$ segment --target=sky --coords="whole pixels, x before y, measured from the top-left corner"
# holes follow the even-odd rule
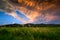
[[[38,24],[44,23],[45,24],[60,24],[60,3],[59,5],[60,1],[60,0],[0,0],[0,25],[11,24],[25,24],[29,23]]]
[[[5,12],[0,12],[0,25],[11,24],[16,24],[14,23],[19,24],[23,24],[21,20],[17,20],[17,19],[9,15],[5,14]]]

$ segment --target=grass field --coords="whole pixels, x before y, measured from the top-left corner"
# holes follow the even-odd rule
[[[19,28],[13,27],[4,27],[0,28],[0,40],[60,40],[60,27],[17,27]]]

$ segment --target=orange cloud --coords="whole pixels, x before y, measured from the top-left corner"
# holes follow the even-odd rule
[[[59,2],[55,0],[55,1],[53,0],[51,2],[48,2],[48,0],[45,0],[45,1],[41,2],[41,0],[17,0],[12,2],[11,0],[9,1],[7,0],[6,2],[9,4],[6,6],[6,9],[9,9],[7,11],[9,10],[9,11],[11,11],[11,13],[8,13],[15,18],[23,21],[24,23],[31,23],[31,22],[35,22],[37,17],[41,18],[42,15],[44,15],[44,17],[42,18],[44,21],[51,21],[51,20],[54,20],[54,18],[57,18],[57,16],[53,16],[53,14],[55,14],[55,11],[59,9],[57,7],[58,5],[56,3]],[[15,13],[16,10],[20,11],[21,13],[24,14],[26,17],[29,18],[30,20],[26,21],[23,18],[20,17]],[[49,10],[53,10],[50,13]],[[55,3],[55,2],[57,2]],[[11,10],[12,10],[12,11]],[[37,20],[38,20],[38,19]]]

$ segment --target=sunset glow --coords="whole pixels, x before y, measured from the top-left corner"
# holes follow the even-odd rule
[[[58,20],[58,18],[60,21],[60,18],[58,17],[60,17],[60,16],[57,16],[60,14],[60,10],[59,12],[60,9],[59,0],[50,0],[52,1],[44,0],[46,1],[38,0],[6,0],[6,2],[5,0],[6,4],[3,4],[8,6],[4,6],[4,9],[1,8],[3,7],[0,7],[0,9],[5,11],[5,12],[9,12],[6,14],[10,15],[15,18],[19,20],[22,20],[23,23],[37,23],[35,22],[39,23],[38,22],[42,23],[40,22],[45,23],[49,23],[54,20]],[[18,11],[22,14],[26,16],[29,20],[27,21],[23,18],[18,15],[17,13],[16,15],[16,11]],[[3,3],[2,1],[1,3]],[[55,15],[56,13],[57,15]],[[42,22],[42,20],[43,20],[43,21]],[[3,5],[2,5],[2,6],[3,6]]]

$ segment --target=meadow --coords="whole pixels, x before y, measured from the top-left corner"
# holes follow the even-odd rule
[[[60,40],[60,27],[0,27],[0,40]]]

